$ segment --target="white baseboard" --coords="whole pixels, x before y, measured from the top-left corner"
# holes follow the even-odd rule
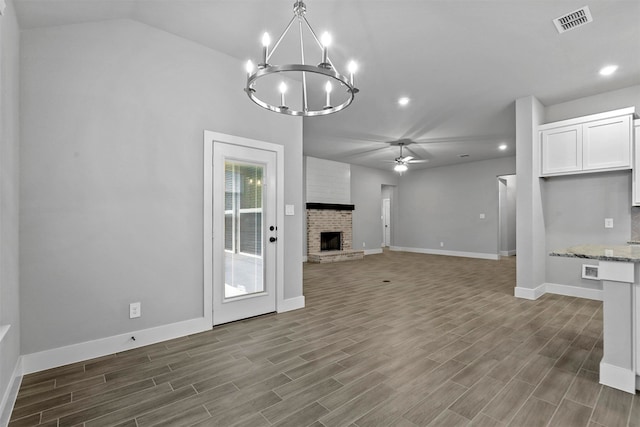
[[[574,286],[551,283],[545,283],[545,292],[554,294],[577,297],[594,300],[601,301],[603,300],[603,290],[585,288]]]
[[[508,251],[500,251],[500,255],[503,256],[515,256],[516,254],[516,250],[510,250]]]
[[[298,296],[300,297],[291,298],[282,300],[279,304],[277,311],[279,313],[300,309],[305,307],[305,296]]]
[[[536,300],[545,293],[545,283],[535,288],[515,287],[514,290],[514,297],[532,300]]]
[[[560,284],[550,283],[544,283],[535,288],[516,287],[514,290],[514,296],[520,298],[535,300],[547,293],[568,296],[576,297],[593,300],[602,301],[603,297],[602,290],[592,289]]]
[[[600,366],[599,382],[604,385],[620,390],[633,394],[636,392],[636,376],[634,371],[605,363],[601,361]]]
[[[87,360],[136,348],[176,338],[205,331],[212,329],[212,324],[204,317],[203,317],[147,329],[130,332],[123,334],[62,347],[24,355],[22,368],[24,374],[36,372],[81,361]],[[130,338],[135,335],[135,342]]]
[[[499,260],[499,254],[481,253],[472,252],[454,251],[433,249],[419,248],[400,247],[396,246],[391,246],[389,250],[396,251],[400,251],[417,253],[461,257],[474,258],[494,260]]]
[[[364,255],[366,256],[367,255],[381,254],[383,253],[383,249],[381,248],[377,249],[368,249],[364,251]]]
[[[0,404],[0,426],[4,427],[8,425],[14,405],[16,400],[23,376],[22,362],[23,360],[22,355],[17,361],[10,381]]]

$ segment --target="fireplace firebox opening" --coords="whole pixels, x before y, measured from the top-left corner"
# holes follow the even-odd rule
[[[329,251],[338,250],[336,251],[342,250],[341,243],[341,232],[321,232],[321,251]]]

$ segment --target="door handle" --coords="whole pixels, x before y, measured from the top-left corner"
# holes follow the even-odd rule
[[[277,238],[275,237],[270,237],[269,239],[269,243],[270,242],[272,243],[277,241]]]

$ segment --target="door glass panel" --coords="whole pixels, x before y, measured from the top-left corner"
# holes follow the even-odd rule
[[[242,163],[237,163],[226,161],[225,167],[225,299],[264,291],[263,256],[263,200],[262,187],[264,172],[264,166]]]

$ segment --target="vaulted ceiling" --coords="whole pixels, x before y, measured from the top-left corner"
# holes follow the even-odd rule
[[[414,167],[430,167],[491,158],[515,155],[515,99],[532,94],[548,105],[640,84],[640,1],[635,0],[348,0],[307,0],[307,18],[316,32],[330,31],[333,37],[331,59],[337,67],[345,67],[349,58],[359,62],[357,81],[360,92],[352,105],[341,113],[304,119],[304,151],[306,155],[378,168],[391,168],[387,162],[398,156],[398,148],[390,145],[390,141],[406,138],[418,142],[409,146],[410,154],[430,161]],[[14,0],[22,29],[114,19],[133,19],[228,54],[243,61],[260,56],[260,36],[266,30],[276,37],[292,17],[292,0]],[[594,21],[560,35],[551,20],[582,7],[589,6]],[[599,69],[609,63],[620,66],[615,75],[604,77],[598,74]],[[403,108],[396,103],[400,96],[410,97],[410,103]],[[507,144],[507,150],[498,151],[499,144]],[[246,96],[239,86],[238,96]]]

